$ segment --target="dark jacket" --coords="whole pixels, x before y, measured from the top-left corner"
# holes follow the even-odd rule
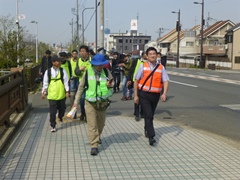
[[[117,66],[122,62],[118,59],[113,59],[112,62],[112,73],[113,73],[117,74],[121,72],[121,68]]]
[[[47,59],[46,56],[43,56],[42,58],[42,62],[41,63],[39,72],[43,73],[42,74],[42,77],[47,69],[52,67],[51,56]]]
[[[127,80],[128,81],[132,81],[134,72],[138,61],[138,59],[133,59],[132,62],[131,66],[128,73]]]

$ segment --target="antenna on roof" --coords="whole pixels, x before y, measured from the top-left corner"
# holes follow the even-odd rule
[[[215,21],[216,22],[218,20],[211,17],[210,16],[210,12],[208,12],[208,16],[206,20],[208,22],[206,23],[207,25],[206,24],[207,28],[210,26],[210,21]]]
[[[159,34],[159,38],[161,38],[162,34],[167,30],[169,30],[169,29],[161,27],[160,27],[157,32]]]

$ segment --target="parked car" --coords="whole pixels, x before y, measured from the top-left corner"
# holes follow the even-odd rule
[[[31,62],[31,60],[30,59],[26,59],[25,62],[26,63]]]

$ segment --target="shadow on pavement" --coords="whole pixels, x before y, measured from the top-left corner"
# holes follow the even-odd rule
[[[119,133],[113,134],[109,136],[103,138],[102,140],[103,144],[101,148],[100,147],[100,152],[105,150],[109,148],[108,147],[115,143],[127,143],[131,141],[136,140],[141,136],[142,136],[142,134],[134,133],[127,133],[123,132],[125,133]]]
[[[184,130],[183,128],[175,126],[168,126],[166,127],[166,126],[164,127],[156,128],[155,131],[156,136],[155,137],[156,141],[159,142],[162,136],[166,134],[175,133],[174,135],[175,137],[181,134]]]

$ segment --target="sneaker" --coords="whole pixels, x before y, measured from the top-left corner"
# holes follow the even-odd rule
[[[149,138],[149,145],[153,146],[156,142],[157,141],[153,138]]]
[[[90,154],[93,156],[98,154],[99,153],[98,148],[91,148],[91,150]]]
[[[129,96],[127,99],[128,100],[132,100],[132,97]]]
[[[124,96],[120,99],[123,101],[127,100],[128,99]]]
[[[135,120],[138,121],[142,120],[141,119],[139,116],[135,116]]]
[[[52,128],[51,131],[52,132],[56,132],[57,131],[56,128]]]
[[[83,121],[84,120],[86,115],[83,113],[82,113],[80,117],[80,120]]]

